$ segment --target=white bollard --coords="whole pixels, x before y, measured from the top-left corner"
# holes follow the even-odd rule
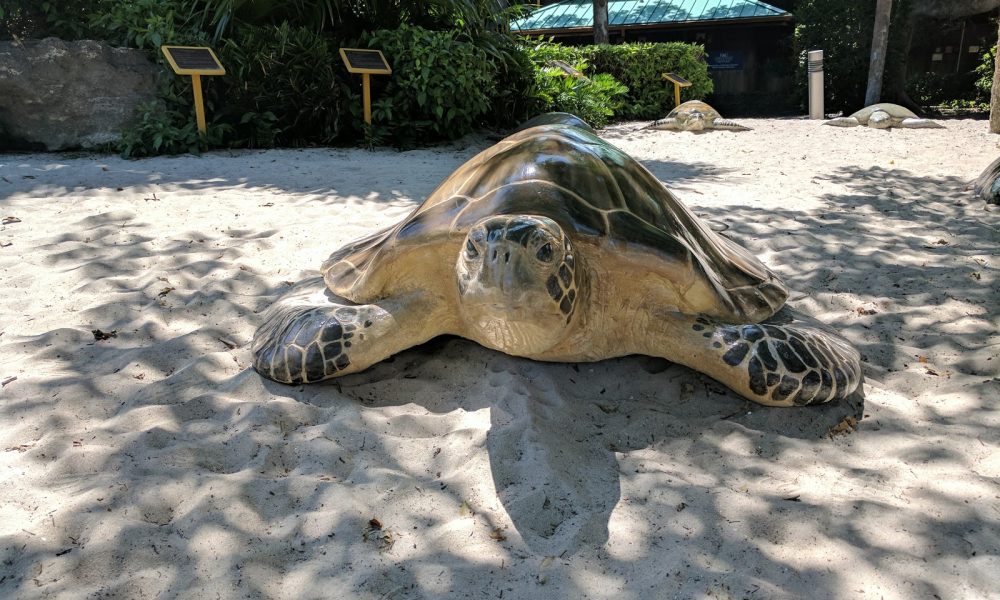
[[[824,85],[823,50],[814,50],[807,53],[808,88],[809,104],[809,119],[824,119]]]

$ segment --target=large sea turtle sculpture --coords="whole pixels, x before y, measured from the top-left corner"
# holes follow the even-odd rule
[[[990,204],[1000,204],[1000,158],[998,158],[986,168],[978,178],[974,181],[974,194]]]
[[[723,130],[746,131],[751,129],[732,121],[723,119],[717,110],[706,103],[698,100],[691,100],[683,103],[672,110],[665,118],[654,121],[643,129],[651,129],[681,131],[700,131],[716,129]]]
[[[847,117],[841,117],[828,120],[823,124],[844,127],[852,127],[864,125],[875,129],[887,129],[891,127],[902,128],[943,128],[945,127],[932,120],[920,118],[910,110],[900,105],[889,103],[879,103],[864,108]]]
[[[592,361],[633,354],[656,355],[706,373],[745,397],[766,405],[786,406],[812,404],[843,398],[857,389],[861,378],[859,354],[847,341],[820,324],[782,309],[788,292],[780,279],[744,248],[710,229],[638,162],[587,130],[572,125],[550,124],[519,131],[477,155],[454,172],[419,207],[397,225],[348,244],[331,255],[321,268],[322,278],[309,279],[270,308],[252,343],[255,370],[272,380],[292,384],[313,382],[360,371],[398,352],[444,334],[455,334],[504,353],[545,361]]]

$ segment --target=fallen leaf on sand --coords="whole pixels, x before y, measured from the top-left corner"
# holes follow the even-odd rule
[[[927,374],[935,376],[940,376],[940,374],[933,369],[926,367],[925,370]]]
[[[4,225],[21,222],[21,219],[18,218],[13,216],[8,216],[3,218],[2,223]]]
[[[501,527],[497,527],[492,529],[490,533],[490,538],[496,541],[504,541],[508,538],[503,534]]]
[[[857,419],[851,416],[847,416],[841,421],[830,429],[827,434],[828,436],[832,438],[838,435],[846,435],[851,433],[857,429]]]
[[[173,287],[167,287],[163,289],[156,295],[159,297],[163,297],[170,293],[170,292],[175,290],[175,288]]]

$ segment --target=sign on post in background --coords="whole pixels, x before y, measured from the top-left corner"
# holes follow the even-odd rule
[[[199,132],[203,135],[207,134],[207,129],[201,83],[201,75],[214,76],[225,75],[226,71],[212,49],[207,47],[169,46],[161,46],[162,52],[176,74],[191,76],[194,96],[197,122]]]
[[[667,80],[673,83],[674,87],[675,107],[680,105],[680,88],[692,86],[692,83],[676,73],[668,72],[662,74],[663,79]]]
[[[364,118],[366,123],[371,124],[371,118],[370,75],[390,75],[392,71],[381,51],[377,50],[364,49],[340,48],[339,52],[349,73],[361,74],[363,79],[363,90]]]

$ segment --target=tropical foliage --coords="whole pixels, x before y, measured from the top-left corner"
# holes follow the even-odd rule
[[[553,60],[560,60],[570,64],[581,63],[589,64],[592,72],[609,74],[628,89],[615,116],[622,118],[646,119],[663,117],[664,109],[673,105],[673,89],[663,81],[662,72],[676,72],[692,82],[692,86],[683,90],[681,99],[703,98],[712,92],[713,86],[704,57],[703,46],[683,43],[633,43],[569,47],[540,41],[529,49],[533,61],[542,69]]]
[[[505,129],[547,109],[574,112],[597,126],[614,117],[658,118],[673,99],[660,74],[666,70],[682,73],[696,84],[685,92],[686,97],[703,97],[712,90],[701,47],[688,44],[632,44],[572,48],[544,42],[526,44],[509,33],[506,25],[520,5],[502,0],[5,0],[0,17],[4,37],[56,35],[67,39],[94,38],[147,51],[152,59],[164,62],[157,48],[167,43],[213,45],[226,67],[227,75],[203,80],[210,132],[203,140],[194,129],[189,78],[173,76],[164,64],[157,101],[142,105],[120,148],[128,156],[200,150],[210,146],[261,147],[367,142],[404,146],[459,137],[484,124]],[[392,77],[373,77],[373,123],[369,126],[362,121],[361,78],[346,71],[336,50],[341,47],[366,47],[382,49],[394,70]],[[574,79],[548,65],[553,58],[561,58],[587,72],[586,78]]]

